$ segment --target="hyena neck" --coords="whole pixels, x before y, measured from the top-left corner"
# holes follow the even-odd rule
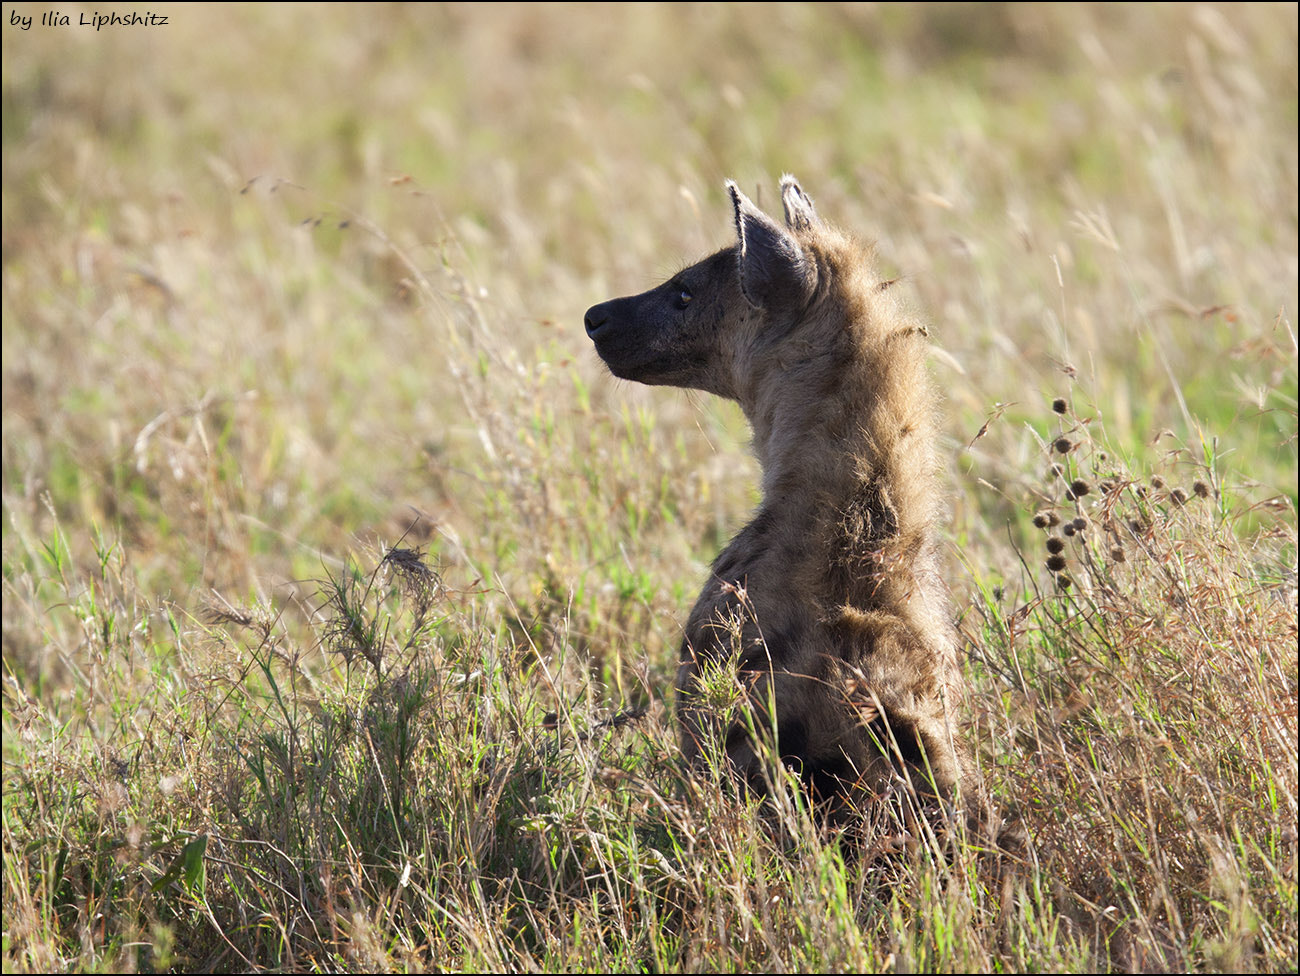
[[[830,357],[822,363],[804,363],[779,383],[765,384],[766,394],[746,410],[754,430],[754,447],[763,471],[763,518],[783,529],[782,538],[799,540],[797,547],[780,558],[796,560],[806,572],[822,580],[823,599],[846,606],[873,607],[912,599],[918,579],[930,577],[935,559],[934,525],[940,501],[933,444],[933,399],[925,366],[924,339],[900,330],[873,348],[859,346],[847,357]]]

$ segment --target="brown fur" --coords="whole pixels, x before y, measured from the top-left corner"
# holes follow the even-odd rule
[[[968,765],[965,750],[955,742],[951,715],[961,691],[956,641],[934,534],[940,509],[934,441],[935,398],[926,370],[927,334],[873,268],[872,249],[820,221],[809,199],[790,176],[782,180],[786,228],[764,215],[730,183],[738,241],[647,293],[594,306],[587,314],[587,329],[612,372],[627,378],[703,389],[738,400],[753,428],[755,451],[762,467],[763,501],[755,517],[720,554],[686,625],[676,686],[682,750],[692,762],[701,762],[720,741],[736,771],[757,789],[767,789],[770,777],[743,718],[724,720],[703,695],[709,669],[734,666],[760,729],[775,729],[778,754],[837,817],[889,792],[896,773],[905,771],[921,792],[954,798]]]

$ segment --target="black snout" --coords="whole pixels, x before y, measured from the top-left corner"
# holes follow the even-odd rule
[[[692,372],[697,366],[698,355],[693,357],[688,344],[680,341],[680,311],[657,309],[660,289],[640,295],[612,299],[593,306],[587,310],[584,320],[585,329],[599,357],[616,377],[652,384],[698,385]],[[645,314],[648,305],[652,314]]]
[[[608,324],[611,318],[608,302],[592,306],[585,314],[585,328],[588,335],[593,341],[597,340],[599,334]]]

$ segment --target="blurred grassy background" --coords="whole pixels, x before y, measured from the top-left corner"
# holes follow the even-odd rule
[[[110,706],[88,675],[83,577],[130,579],[131,613],[120,621],[155,670],[204,637],[194,618],[215,597],[276,605],[291,628],[313,618],[312,580],[376,543],[427,546],[475,626],[506,627],[571,650],[614,700],[657,700],[669,685],[681,619],[711,558],[756,502],[744,420],[729,403],[610,380],[580,325],[590,303],[643,289],[731,238],[724,177],[772,207],[779,174],[796,173],[826,218],[877,241],[885,271],[904,277],[935,336],[934,372],[946,397],[954,592],[962,606],[995,588],[1032,592],[1045,574],[1020,555],[1037,538],[1028,518],[1047,500],[1055,396],[1120,460],[1212,473],[1241,536],[1294,527],[1296,498],[1297,13],[1295,4],[150,5],[167,26],[93,29],[75,25],[89,5],[6,4],[3,40],[3,503],[6,768],[28,762],[8,733],[27,699],[68,721]],[[69,13],[71,27],[42,27],[45,10]]]
[[[263,528],[231,528],[239,556],[278,544],[253,537],[272,530],[309,548],[335,546],[393,505],[459,506],[477,490],[464,480],[432,495],[429,450],[464,466],[479,446],[451,385],[442,322],[413,297],[412,273],[455,276],[493,325],[475,340],[525,373],[556,409],[571,398],[567,370],[595,389],[598,414],[642,404],[694,443],[692,415],[720,413],[672,392],[613,389],[590,354],[579,320],[590,302],[639,289],[728,239],[721,180],[731,176],[767,199],[780,172],[799,174],[827,216],[879,241],[888,268],[909,278],[948,355],[936,364],[951,403],[954,462],[997,403],[1012,404],[989,436],[960,458],[966,472],[1002,487],[1040,450],[1023,424],[1072,383],[1061,369],[1073,365],[1112,437],[1135,448],[1167,428],[1184,444],[1231,431],[1234,475],[1294,498],[1294,346],[1286,327],[1296,299],[1295,9],[1288,6],[791,5],[598,7],[500,4],[495,6],[174,9],[165,28],[4,30],[5,500],[41,520],[40,490],[77,521],[132,525],[158,493],[163,439],[182,440],[193,416],[216,410],[216,432],[244,416],[222,485]],[[220,568],[221,539],[191,540],[210,582],[248,584],[238,567]],[[721,411],[722,453],[726,459],[744,425]],[[982,504],[958,524],[1006,517]]]

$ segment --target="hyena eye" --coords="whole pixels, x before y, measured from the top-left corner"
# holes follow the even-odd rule
[[[687,305],[691,302],[693,296],[690,290],[683,285],[679,290],[676,297],[675,302],[676,307],[680,309],[685,309]]]

